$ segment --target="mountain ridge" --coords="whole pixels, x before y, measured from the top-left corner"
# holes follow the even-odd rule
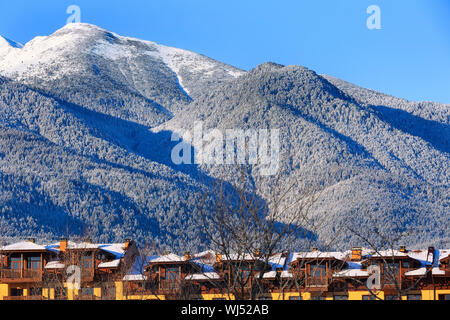
[[[429,102],[411,102],[359,87],[332,77],[321,75],[304,67],[265,63],[247,72],[195,53],[123,36],[92,25],[71,24],[46,37],[37,37],[22,47],[0,51],[0,173],[0,233],[10,236],[37,234],[51,238],[66,235],[67,225],[72,225],[74,234],[88,233],[102,241],[114,241],[130,235],[141,241],[151,239],[162,245],[202,247],[203,243],[196,236],[196,203],[217,179],[223,178],[230,184],[236,183],[236,168],[219,166],[176,165],[171,161],[172,133],[191,129],[196,121],[202,121],[206,128],[227,129],[280,129],[282,175],[285,180],[298,179],[307,182],[323,182],[323,190],[314,209],[314,219],[324,222],[321,230],[315,231],[320,244],[334,239],[336,248],[360,244],[355,234],[336,232],[344,226],[369,226],[373,214],[382,231],[414,229],[416,233],[405,240],[412,245],[432,242],[448,246],[450,159],[449,142],[450,106]],[[259,197],[264,197],[267,184],[258,174],[258,165],[249,170]]]

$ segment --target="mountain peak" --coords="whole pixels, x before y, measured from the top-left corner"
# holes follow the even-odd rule
[[[107,31],[107,30],[100,27],[99,26],[87,23],[83,23],[80,22],[76,23],[71,23],[67,24],[57,31],[62,30],[78,30],[82,29],[86,30],[90,30]]]

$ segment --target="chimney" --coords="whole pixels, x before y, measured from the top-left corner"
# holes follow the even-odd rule
[[[435,248],[431,246],[431,247],[428,248],[427,261],[431,263],[434,263],[435,255]],[[431,256],[431,261],[430,258],[430,254]]]
[[[36,241],[36,239],[34,238],[29,238],[28,241],[32,243],[35,243]]]
[[[218,253],[216,255],[216,262],[218,262],[218,263],[222,261],[222,254]]]
[[[255,252],[255,257],[260,257],[261,253],[260,249],[257,249]]]
[[[184,256],[184,260],[187,261],[190,259],[190,253],[189,252],[185,252]]]
[[[318,248],[317,247],[313,247],[312,250],[312,252],[317,252],[318,250]]]
[[[127,238],[126,240],[125,238],[125,247],[124,245],[126,251],[128,249],[131,242],[131,239]]]
[[[404,245],[400,246],[399,252],[400,251],[402,253],[407,253],[406,246],[402,246]]]
[[[360,261],[362,258],[362,248],[360,247],[353,247],[351,253],[351,261]]]
[[[68,244],[68,242],[67,238],[61,238],[60,241],[60,250],[61,252],[65,252],[67,248]]]

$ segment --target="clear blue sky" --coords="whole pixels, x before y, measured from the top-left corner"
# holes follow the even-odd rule
[[[0,2],[0,34],[13,40],[24,43],[39,35],[49,35],[64,25],[67,19],[66,8],[73,3],[81,8],[81,21],[98,25],[122,35],[132,36],[198,52],[247,70],[265,61],[302,65],[321,73],[332,75],[365,87],[412,100],[431,100],[450,103],[450,0],[260,0],[256,1],[250,0],[127,0],[69,0],[15,0]],[[367,7],[374,4],[381,8],[381,30],[370,30],[366,27]]]

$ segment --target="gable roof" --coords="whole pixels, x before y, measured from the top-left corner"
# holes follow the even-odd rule
[[[150,260],[149,263],[169,263],[180,262],[184,262],[186,261],[184,257],[171,253],[165,255],[156,257]]]
[[[46,247],[42,245],[39,245],[30,241],[23,241],[0,247],[0,251],[6,252],[23,251],[37,251],[41,252],[43,251],[47,251]]]

